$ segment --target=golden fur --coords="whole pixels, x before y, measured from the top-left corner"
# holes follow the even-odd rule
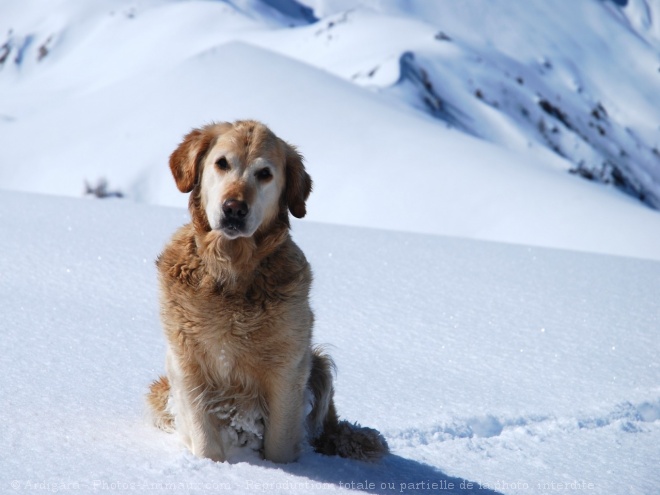
[[[160,285],[161,317],[168,346],[166,376],[154,381],[147,397],[157,427],[178,433],[194,455],[224,462],[234,447],[248,446],[260,450],[265,458],[277,462],[295,461],[305,438],[318,452],[368,460],[378,459],[387,452],[387,443],[377,431],[338,420],[333,402],[332,359],[312,346],[313,315],[308,300],[312,276],[309,264],[289,234],[289,212],[299,218],[306,214],[305,204],[313,184],[296,149],[275,136],[265,125],[252,121],[213,124],[191,131],[170,157],[170,167],[179,191],[190,193],[189,206],[192,221],[176,232],[157,261]]]

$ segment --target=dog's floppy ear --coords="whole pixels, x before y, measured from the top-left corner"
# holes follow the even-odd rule
[[[171,154],[169,162],[170,168],[178,189],[182,192],[186,193],[192,191],[195,185],[201,162],[216,134],[212,130],[212,126],[207,126],[200,129],[195,129],[188,133],[175,151]]]
[[[301,218],[305,216],[306,212],[306,207],[305,203],[312,189],[312,179],[306,171],[303,162],[303,158],[297,151],[295,147],[285,142],[286,158],[286,182],[285,199],[290,212],[297,218]]]

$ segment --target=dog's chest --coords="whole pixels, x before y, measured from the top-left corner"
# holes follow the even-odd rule
[[[311,338],[311,311],[307,302],[305,290],[291,290],[285,285],[272,284],[267,280],[258,279],[246,290],[238,291],[221,286],[203,288],[193,300],[192,306],[184,317],[188,328],[194,328],[195,338],[201,342],[207,354],[216,358],[216,364],[221,371],[227,371],[236,366],[239,361],[247,363],[272,359],[273,354],[278,355],[287,351],[289,347]]]
[[[212,289],[208,295],[208,300],[212,307],[202,309],[201,320],[207,316],[209,325],[213,327],[213,331],[221,338],[235,337],[244,340],[273,334],[272,328],[277,322],[282,323],[287,317],[287,309],[296,303],[280,290],[265,290],[255,283],[246,290],[240,290],[236,291],[219,285]]]
[[[223,282],[232,279],[215,270],[208,269],[208,262],[203,262],[194,251],[185,255],[177,250],[177,244],[173,243],[166,250],[159,262],[161,281],[161,306],[163,319],[170,344],[196,356],[190,358],[208,364],[211,360],[218,371],[261,368],[286,362],[299,352],[295,349],[306,349],[310,343],[313,317],[308,301],[311,273],[302,253],[292,243],[261,262],[254,272],[241,274],[243,280]]]

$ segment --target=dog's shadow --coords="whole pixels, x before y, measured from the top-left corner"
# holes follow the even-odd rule
[[[432,466],[391,454],[387,455],[379,462],[374,464],[309,453],[302,456],[299,462],[278,467],[293,475],[304,477],[314,481],[309,484],[309,493],[328,487],[322,485],[329,484],[343,488],[375,494],[424,494],[435,493],[467,495],[471,494],[488,495],[502,495],[498,492],[476,482],[449,476]]]

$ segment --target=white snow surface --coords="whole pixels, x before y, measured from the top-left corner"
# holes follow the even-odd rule
[[[660,197],[660,135],[658,2],[630,0],[625,7],[598,0],[571,2],[475,0],[470,3],[391,0],[236,0],[228,1],[128,0],[25,0],[0,3],[0,188],[80,197],[85,180],[94,185],[101,177],[132,201],[184,207],[186,199],[175,189],[166,166],[169,155],[188,130],[211,121],[256,118],[301,149],[316,184],[310,202],[310,219],[321,222],[519,243],[660,260],[660,214],[614,188],[613,183],[652,204]]]
[[[277,465],[249,455],[221,464],[193,457],[175,436],[156,430],[148,420],[144,398],[149,382],[164,370],[165,346],[159,323],[154,260],[174,230],[188,219],[186,210],[112,201],[73,199],[0,191],[0,312],[2,316],[0,374],[0,488],[1,492],[124,493],[405,493],[540,494],[544,493],[655,494],[660,483],[660,340],[660,262],[429,235],[320,224],[305,219],[294,223],[293,236],[311,262],[315,276],[311,300],[316,315],[315,342],[326,344],[338,365],[335,400],[342,417],[381,430],[393,451],[380,464],[370,464],[319,455],[307,449],[296,464]]]
[[[23,0],[0,2],[0,445],[0,492],[245,493],[451,493],[656,495],[660,482],[660,214],[647,206],[660,198],[660,22],[660,3],[652,0],[551,2],[388,0]],[[246,454],[222,465],[190,455],[176,437],[151,427],[143,399],[149,383],[164,371],[165,345],[158,319],[155,258],[176,228],[187,221],[186,196],[177,192],[167,166],[167,158],[187,131],[206,122],[258,118],[302,151],[315,184],[306,219],[294,222],[293,236],[312,264],[316,343],[326,344],[337,363],[336,400],[341,417],[381,430],[393,453],[374,465],[318,455],[307,449],[297,462],[283,467]],[[123,200],[72,199],[103,177]]]

